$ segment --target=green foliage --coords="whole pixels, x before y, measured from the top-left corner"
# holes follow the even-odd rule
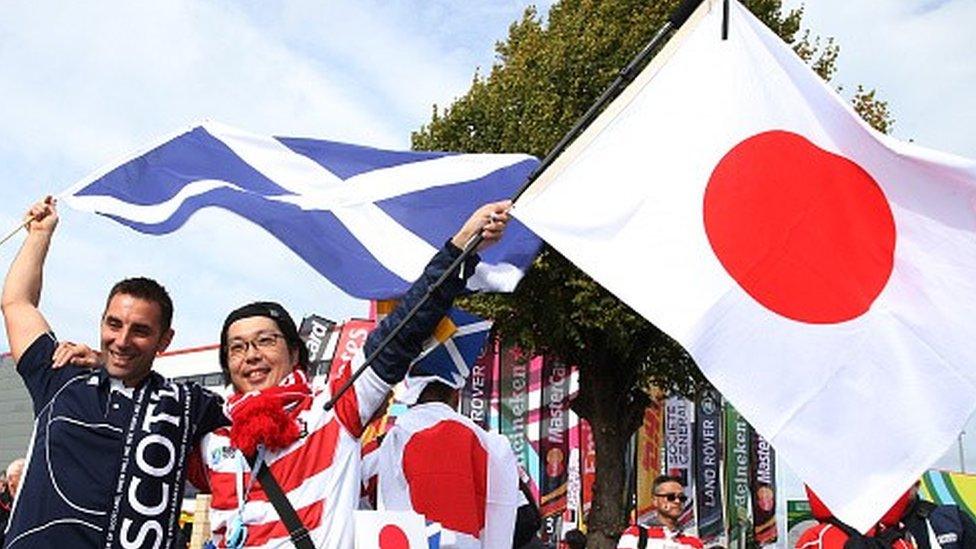
[[[869,91],[859,84],[853,99],[854,110],[867,122],[874,128],[879,131],[886,134],[890,133],[894,124],[894,120],[891,115],[887,101],[880,100],[876,96],[876,90],[872,89]]]

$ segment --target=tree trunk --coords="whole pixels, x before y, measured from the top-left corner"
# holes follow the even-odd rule
[[[616,360],[605,355],[604,359],[580,367],[580,389],[573,407],[578,414],[589,421],[593,433],[596,450],[596,473],[592,505],[587,518],[588,548],[603,549],[614,549],[620,535],[627,524],[625,509],[625,452],[629,439],[640,425],[647,400],[632,393],[633,382],[620,377],[622,368]]]

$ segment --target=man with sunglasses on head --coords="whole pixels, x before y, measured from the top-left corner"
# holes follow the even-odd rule
[[[678,520],[683,511],[688,499],[684,492],[684,487],[679,478],[662,474],[654,480],[652,486],[655,509],[648,521],[643,524],[632,525],[626,529],[618,542],[617,549],[659,549],[704,548],[699,538],[684,534],[678,524]]]

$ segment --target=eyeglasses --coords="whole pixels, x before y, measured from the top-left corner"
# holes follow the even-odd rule
[[[682,493],[669,493],[665,494],[654,494],[655,497],[659,497],[664,498],[669,502],[673,502],[677,501],[683,504],[688,500],[688,496]]]
[[[227,347],[228,356],[232,358],[240,358],[247,354],[249,348],[252,344],[256,350],[260,350],[273,348],[277,343],[277,339],[286,337],[280,333],[263,333],[250,341],[240,340],[235,340],[229,343]]]

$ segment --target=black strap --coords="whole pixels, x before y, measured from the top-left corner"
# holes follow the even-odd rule
[[[256,478],[261,484],[269,500],[288,530],[291,539],[297,549],[314,549],[309,532],[297,515],[295,510],[268,467],[263,460],[257,465]]]
[[[648,529],[644,526],[638,524],[638,549],[646,549],[648,541]]]

